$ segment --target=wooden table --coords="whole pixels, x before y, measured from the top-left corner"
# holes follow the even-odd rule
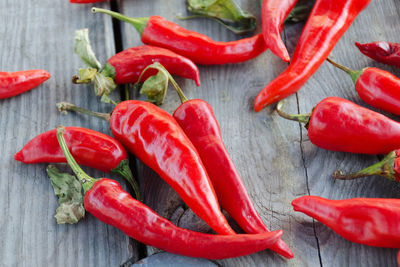
[[[44,0],[38,1],[2,0],[0,6],[0,70],[5,71],[39,68],[49,70],[53,78],[38,88],[14,98],[0,100],[0,149],[1,153],[0,176],[0,266],[117,266],[127,261],[133,262],[157,251],[139,244],[116,229],[101,222],[89,215],[77,225],[57,225],[54,217],[57,201],[45,171],[46,164],[25,165],[14,160],[13,155],[29,140],[38,134],[61,125],[86,127],[110,134],[108,124],[97,119],[74,114],[62,115],[57,112],[55,102],[66,101],[102,112],[110,112],[112,107],[99,102],[90,86],[71,85],[71,76],[77,73],[78,68],[84,66],[73,52],[74,30],[88,26],[93,47],[102,63],[118,50],[141,44],[138,34],[129,24],[113,23],[110,17],[89,12],[92,5],[71,5],[67,0],[57,1]],[[218,261],[223,266],[395,266],[395,250],[374,248],[348,242],[320,223],[292,210],[290,203],[294,198],[310,194],[335,199],[358,197],[400,198],[400,185],[378,177],[346,182],[333,180],[331,174],[335,170],[355,171],[377,161],[379,157],[347,154],[322,150],[310,143],[305,129],[297,123],[277,117],[273,105],[256,114],[252,108],[253,100],[260,89],[288,66],[269,51],[255,59],[241,64],[221,66],[200,67],[202,86],[197,88],[191,80],[177,79],[189,98],[202,98],[211,104],[220,123],[225,143],[239,171],[259,213],[270,229],[283,229],[285,233],[283,238],[293,250],[295,259],[286,260],[268,250],[250,256]],[[359,53],[354,45],[355,41],[365,42],[379,40],[400,41],[400,2],[396,0],[373,0],[369,7],[359,16],[331,53],[338,62],[358,70],[369,65],[380,67],[400,76],[400,70],[376,63]],[[204,19],[181,21],[176,16],[186,14],[184,0],[126,0],[94,5],[114,9],[129,15],[141,17],[158,14],[187,28],[208,35],[216,40],[226,41],[240,38],[213,21]],[[133,165],[147,204],[162,216],[181,226],[195,230],[210,231],[183,204],[178,195],[151,170],[139,162]],[[298,93],[289,97],[286,105],[289,112],[307,113],[322,99],[329,96],[343,97],[365,106],[356,95],[351,80],[342,72],[325,63]],[[293,52],[303,25],[288,25],[283,34],[289,50]],[[171,113],[178,105],[178,98],[174,91],[170,90],[163,108]],[[248,1],[240,0],[241,6],[259,16],[259,0]],[[102,177],[102,173],[85,168],[91,176]],[[115,92],[112,97],[119,98],[119,93]]]

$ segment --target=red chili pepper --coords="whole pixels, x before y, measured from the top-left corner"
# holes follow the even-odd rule
[[[131,24],[135,27],[141,36],[142,43],[157,46],[169,49],[177,53],[190,59],[197,64],[208,65],[218,64],[237,63],[246,61],[256,57],[266,50],[267,48],[264,42],[262,34],[236,41],[228,42],[217,42],[204,35],[183,28],[178,25],[159,16],[152,16],[148,18],[131,18],[115,12],[99,8],[93,8],[91,12],[98,13],[96,12],[104,13]]]
[[[212,228],[219,234],[235,234],[232,230],[221,212],[215,192],[198,152],[173,117],[165,111],[151,103],[131,100],[122,102],[116,106],[111,116],[110,125],[114,136],[131,152],[135,155],[143,162],[159,174],[181,197],[186,204],[201,218]]]
[[[392,120],[383,115],[355,104],[348,100],[336,97],[328,97],[321,101],[313,110],[311,114],[304,114],[294,115],[288,114],[282,111],[282,102],[279,103],[277,108],[279,115],[285,118],[302,122],[307,124],[309,138],[312,143],[319,147],[330,150],[354,153],[377,154],[386,154],[400,147],[400,123]]]
[[[397,255],[397,257],[398,267],[400,267],[400,250]]]
[[[363,54],[371,58],[376,61],[390,65],[400,67],[400,43],[394,43],[379,41],[381,42],[376,42],[363,44],[356,42],[356,45]]]
[[[117,182],[106,178],[100,179],[95,179],[85,174],[76,162],[69,151],[63,137],[62,127],[59,127],[57,134],[60,144],[71,167],[82,184],[85,192],[84,201],[84,205],[85,209],[98,219],[119,229],[129,236],[143,243],[169,252],[192,257],[198,257],[212,259],[221,259],[242,256],[254,253],[268,248],[274,244],[282,235],[282,230],[278,231],[254,235],[214,235],[199,233],[177,227],[167,220],[158,215],[148,207],[132,198],[129,194],[125,192]]]
[[[254,108],[256,111],[260,111],[268,105],[278,101],[298,91],[323,63],[341,37],[346,31],[358,14],[369,4],[370,0],[317,0],[308,20],[301,35],[290,65],[285,71],[265,87],[262,90],[256,97]]]
[[[276,55],[286,62],[290,62],[290,57],[288,52],[281,38],[281,33],[283,28],[284,22],[287,17],[296,4],[298,0],[263,0],[262,3],[261,15],[262,21],[262,31],[265,43],[270,50]]]
[[[111,137],[102,133],[93,130],[77,127],[66,127],[64,133],[69,148],[79,163],[108,173],[113,172],[121,175],[126,178],[134,190],[137,198],[140,200],[140,192],[138,186],[134,180],[132,173],[129,167],[129,163],[128,154],[122,145],[118,141]],[[58,143],[56,133],[56,129],[53,129],[37,136],[31,140],[18,152],[14,155],[14,159],[26,163],[56,163],[67,162],[65,157]]]
[[[7,98],[18,95],[22,93],[32,89],[38,86],[50,78],[50,74],[44,70],[39,69],[37,70],[31,70],[12,72],[0,72],[0,99]]]
[[[390,180],[400,182],[400,148],[391,152],[381,161],[373,165],[355,173],[349,174],[344,174],[340,171],[334,172],[333,176],[335,179],[346,180],[352,180],[368,176],[377,175],[384,177]]]
[[[211,106],[205,101],[198,99],[188,100],[179,86],[165,69],[160,64],[152,64],[143,71],[144,73],[151,69],[164,72],[174,87],[180,97],[182,104],[175,111],[173,116],[197,150],[212,183],[222,208],[226,210],[247,233],[255,234],[269,231],[258,214],[254,207],[242,180],[223,142],[219,125],[215,117]],[[280,239],[271,249],[288,258],[293,258],[293,254],[289,247]]]
[[[400,229],[399,225],[400,217],[400,199],[364,198],[359,198],[343,200],[330,200],[315,196],[304,196],[294,200],[292,203],[295,211],[302,212],[326,225],[342,237],[350,241],[376,247],[400,248]]]
[[[155,62],[159,62],[171,73],[186,78],[194,80],[199,87],[200,85],[200,76],[198,68],[192,61],[169,50],[154,46],[144,45],[142,46],[129,48],[115,55],[108,60],[102,73],[104,73],[108,76],[112,76],[117,84],[121,84],[134,83],[138,82],[139,77],[144,68]],[[156,71],[146,72],[142,79],[145,80],[149,77],[156,74]]]
[[[359,71],[354,71],[335,62],[328,58],[327,60],[332,64],[341,69],[350,75],[355,85],[356,90],[361,99],[368,104],[372,106],[395,114],[400,115],[400,79],[388,72],[377,68],[369,67]]]

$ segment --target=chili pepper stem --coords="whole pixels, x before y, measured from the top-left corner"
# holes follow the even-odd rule
[[[110,114],[106,113],[95,112],[81,107],[75,105],[67,102],[60,102],[56,104],[56,105],[59,111],[65,113],[68,111],[73,111],[79,113],[85,114],[91,116],[99,118],[108,122],[110,121]]]
[[[142,202],[142,199],[139,186],[134,178],[132,173],[129,167],[129,160],[127,159],[122,161],[121,162],[116,168],[115,168],[111,171],[113,172],[121,175],[128,181],[132,188],[136,197],[136,199]]]
[[[283,100],[277,104],[276,110],[279,116],[280,116],[286,119],[301,122],[299,123],[303,123],[306,125],[308,124],[311,116],[311,113],[301,114],[290,114],[283,111],[284,105],[285,105],[285,101]]]
[[[119,13],[115,12],[105,9],[93,7],[91,10],[94,13],[102,13],[107,14],[115,18],[126,22],[129,23],[134,26],[137,31],[138,31],[141,36],[144,30],[147,25],[148,19],[147,17],[136,18],[132,18]]]
[[[168,79],[171,83],[178,94],[182,103],[188,101],[181,88],[180,87],[173,78],[171,74],[167,71],[163,65],[157,62],[154,63],[146,67],[142,72],[140,76],[138,81],[140,82],[143,74],[149,69],[155,69],[164,73],[168,78]]]
[[[335,179],[344,180],[351,180],[358,179],[363,177],[375,175],[382,176],[390,180],[395,181],[396,181],[395,174],[394,169],[393,171],[394,160],[396,156],[395,151],[392,151],[381,161],[375,164],[360,171],[354,173],[348,174],[344,174],[340,171],[336,171],[332,174]]]
[[[85,193],[94,185],[94,183],[98,181],[99,179],[92,178],[83,171],[73,157],[68,148],[64,138],[63,135],[65,128],[64,126],[58,126],[57,129],[57,138],[61,148],[69,164],[73,171],[76,175],[81,183]]]
[[[356,83],[359,77],[362,75],[363,71],[364,70],[358,71],[356,71],[342,65],[334,61],[329,57],[328,56],[327,60],[329,63],[338,68],[342,70],[350,75],[354,83]]]

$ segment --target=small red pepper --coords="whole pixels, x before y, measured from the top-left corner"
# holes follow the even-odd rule
[[[348,100],[336,97],[329,97],[319,102],[310,114],[302,114],[294,115],[288,114],[282,111],[283,105],[282,101],[278,104],[277,109],[278,113],[284,118],[301,122],[306,124],[310,141],[315,145],[324,149],[335,151],[340,151],[353,153],[376,154],[386,154],[400,147],[400,123],[394,121],[383,115],[355,104]]]
[[[50,78],[50,74],[44,70],[38,69],[36,70],[31,70],[12,72],[0,72],[0,99],[8,98],[10,97],[15,96],[32,89],[38,86]]]
[[[204,35],[183,28],[178,25],[159,16],[152,16],[148,18],[130,18],[119,13],[99,8],[92,8],[92,12],[97,13],[104,13],[131,24],[135,27],[141,36],[142,43],[157,46],[169,49],[177,53],[190,59],[197,64],[208,65],[218,64],[237,63],[246,61],[256,57],[266,50],[267,48],[264,42],[262,34],[236,41],[228,42],[217,42]]]
[[[145,164],[158,173],[181,197],[186,204],[202,219],[219,234],[234,234],[234,232],[230,227],[220,209],[215,192],[206,170],[196,149],[175,120],[170,114],[153,104],[147,102],[131,100],[119,103],[112,112],[110,124],[113,135],[131,152]]]
[[[290,57],[288,52],[281,38],[281,34],[285,20],[288,16],[296,4],[298,0],[263,0],[262,3],[261,15],[262,21],[262,31],[265,43],[270,50],[276,55],[286,62],[290,62]]]
[[[319,221],[327,226],[344,238],[352,242],[363,244],[376,247],[396,248],[400,248],[400,229],[399,225],[400,217],[400,199],[364,198],[359,198],[343,200],[330,200],[315,196],[304,196],[294,200],[292,203],[295,211],[301,212]]]
[[[89,129],[77,127],[66,127],[64,133],[69,148],[79,163],[108,173],[111,172],[119,174],[126,178],[135,192],[137,199],[140,199],[140,191],[138,186],[134,180],[132,173],[129,167],[129,163],[128,154],[122,145],[118,141],[111,137],[102,133]],[[31,140],[18,152],[14,156],[15,160],[25,163],[65,163],[67,161],[58,143],[56,133],[56,129],[53,129],[37,136]]]
[[[371,58],[376,61],[393,66],[400,67],[400,43],[394,43],[379,41],[381,42],[377,42],[362,44],[357,42],[355,43],[359,50],[365,55]]]
[[[344,174],[340,171],[334,172],[333,176],[335,179],[346,180],[352,180],[368,176],[377,175],[384,177],[390,180],[400,182],[400,149],[391,152],[381,161],[373,165],[355,173],[349,174]]]
[[[170,73],[186,78],[194,80],[199,87],[200,85],[200,75],[197,66],[190,60],[167,49],[148,45],[142,45],[144,46],[133,47],[116,54],[108,60],[102,73],[115,79],[116,84],[121,84],[134,83],[138,82],[139,77],[142,71],[149,65],[155,62],[161,63]],[[156,74],[156,71],[149,71],[142,77],[142,81],[147,79],[149,77]]]
[[[257,96],[255,100],[254,108],[258,113],[265,107],[286,97],[298,91],[323,63],[339,40],[360,12],[369,4],[370,0],[317,0],[308,20],[301,35],[290,65],[286,70],[266,86],[262,90]]]
[[[199,233],[177,227],[167,220],[158,215],[147,206],[134,199],[126,192],[121,187],[116,181],[104,178],[100,179],[95,179],[87,175],[78,165],[69,151],[67,146],[63,137],[63,127],[57,128],[57,137],[67,159],[69,164],[77,176],[83,187],[85,192],[84,199],[84,205],[85,209],[98,219],[119,229],[129,236],[143,243],[169,252],[192,257],[198,257],[212,259],[221,259],[242,256],[254,253],[268,248],[274,244],[282,235],[282,230],[278,231],[254,235],[214,235]]]
[[[358,94],[363,101],[372,106],[392,113],[400,116],[400,79],[388,72],[374,67],[367,67],[360,71],[354,71],[335,62],[328,58],[327,60],[332,64],[349,74],[355,84],[355,87]]]

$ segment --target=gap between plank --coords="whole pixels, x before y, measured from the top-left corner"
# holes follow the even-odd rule
[[[137,241],[136,239],[129,238],[129,247],[136,248],[136,251],[133,250],[133,257],[125,261],[121,266],[127,265],[127,264],[132,264],[139,260],[147,257],[146,245]],[[114,36],[114,42],[116,53],[123,51],[122,31],[121,27],[121,23],[118,19],[112,18],[112,24]],[[136,158],[130,154],[130,167],[133,173],[134,178],[140,186],[139,181],[137,174],[138,174],[136,164]],[[110,1],[110,9],[115,12],[119,12],[119,6],[118,1]],[[122,101],[125,100],[125,89],[124,91],[125,86],[119,86],[120,92],[120,98]],[[135,252],[138,254],[135,256]],[[132,190],[129,191],[132,193]]]

